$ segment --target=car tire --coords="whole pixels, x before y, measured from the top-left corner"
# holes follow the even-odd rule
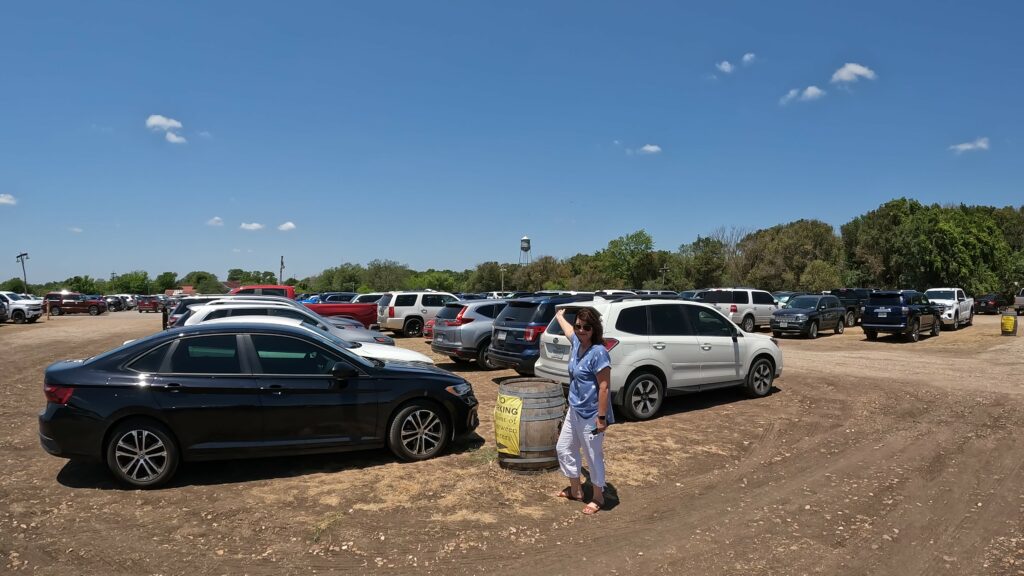
[[[971,309],[968,316],[966,323],[965,321],[965,326],[969,326],[973,325],[973,321],[974,311],[975,310]]]
[[[818,336],[818,323],[812,321],[808,329],[807,335],[806,335],[808,339],[816,339]]]
[[[848,311],[845,316],[846,325],[851,327],[856,325],[856,314],[852,311]]]
[[[749,333],[754,331],[756,328],[755,321],[753,316],[747,316],[743,319],[741,327],[744,331]]]
[[[93,316],[97,316],[100,312],[99,313],[99,308],[96,306],[90,306],[88,310],[89,315]]]
[[[959,330],[960,326],[960,322],[958,313],[954,315],[954,316],[952,328],[953,332]]]
[[[460,364],[464,364],[469,362],[469,360],[454,355],[450,355],[449,358],[454,362]]]
[[[105,452],[107,465],[118,481],[135,488],[153,488],[166,482],[174,475],[180,460],[178,448],[169,430],[158,422],[147,419],[132,419],[119,424],[109,436]]]
[[[389,427],[389,449],[402,461],[416,461],[429,459],[441,453],[447,445],[450,433],[447,419],[436,404],[419,401],[403,406],[393,418]]]
[[[31,324],[36,322],[39,318],[39,316],[32,318],[27,320],[28,323]]]
[[[514,369],[516,373],[520,375],[521,376],[527,377],[531,377],[536,376],[534,372],[530,370],[520,369],[522,368],[515,367]]]
[[[941,320],[936,318],[933,323],[930,335],[933,337],[939,336],[941,331]]]
[[[774,371],[771,362],[766,358],[762,357],[755,360],[748,371],[744,388],[748,396],[756,398],[767,396],[770,392],[773,385],[774,377]]]
[[[655,416],[662,406],[665,394],[665,385],[658,376],[649,372],[640,372],[632,376],[624,388],[623,405],[623,413],[629,420],[646,420]]]
[[[869,341],[873,341],[877,340],[879,334],[875,331],[865,331],[865,335],[866,337]]]
[[[51,315],[55,316],[59,316],[62,315],[62,310],[60,306],[52,306],[50,310]]]
[[[23,311],[19,310],[15,310],[11,315],[11,318],[14,324],[21,324],[25,322],[25,315]]]
[[[910,329],[906,336],[909,342],[918,342],[920,339],[920,322],[918,318],[912,321]]]
[[[485,341],[480,344],[477,356],[477,364],[481,369],[490,371],[498,369],[500,367],[491,362],[488,351],[489,345],[489,341]]]
[[[845,319],[841,317],[837,322],[834,331],[835,335],[842,335],[845,331]]]
[[[413,337],[417,337],[422,335],[423,327],[423,321],[418,318],[410,318],[405,321],[402,332],[404,336]]]

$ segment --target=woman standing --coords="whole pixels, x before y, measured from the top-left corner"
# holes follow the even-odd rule
[[[583,494],[580,476],[580,452],[582,448],[587,461],[593,492],[592,500],[583,508],[583,514],[594,515],[604,506],[605,468],[603,449],[604,432],[613,419],[610,401],[610,358],[604,346],[603,333],[599,314],[593,308],[582,308],[577,312],[574,324],[570,324],[564,317],[564,309],[558,310],[555,316],[565,334],[571,334],[571,353],[568,367],[570,376],[569,399],[569,409],[563,423],[556,448],[562,473],[570,479],[570,486],[557,495],[572,500],[583,500]]]

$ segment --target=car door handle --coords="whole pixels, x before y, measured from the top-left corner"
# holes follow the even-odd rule
[[[279,384],[273,384],[268,386],[268,390],[269,389],[273,395],[281,395],[283,391],[283,386]]]
[[[666,344],[661,342],[657,342],[652,345],[653,348],[657,350],[664,350],[666,346]]]
[[[708,344],[704,343],[706,344],[701,344],[701,349],[705,351],[708,351],[712,349],[712,345],[710,344]]]
[[[165,386],[168,390],[170,392],[176,393],[181,391],[181,384],[179,383],[173,382],[175,383],[169,383],[165,384]]]

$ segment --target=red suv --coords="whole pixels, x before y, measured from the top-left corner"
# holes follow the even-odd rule
[[[107,304],[102,298],[94,299],[77,292],[50,292],[45,295],[44,301],[49,304],[50,314],[57,316],[68,313],[87,313],[94,316],[101,314],[107,311]]]
[[[138,296],[136,300],[137,304],[137,309],[139,313],[146,312],[161,312],[162,306],[160,300],[154,296]]]
[[[245,285],[230,291],[229,294],[248,295],[267,295],[285,297],[294,300],[296,294],[293,286],[283,285]]]

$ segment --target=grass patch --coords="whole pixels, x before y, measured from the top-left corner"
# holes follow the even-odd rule
[[[319,543],[327,532],[330,530],[344,518],[344,513],[337,512],[328,515],[316,525],[313,529],[312,539],[314,543]]]
[[[489,464],[497,461],[498,457],[497,447],[482,446],[479,448],[469,452],[469,459],[472,464]]]

